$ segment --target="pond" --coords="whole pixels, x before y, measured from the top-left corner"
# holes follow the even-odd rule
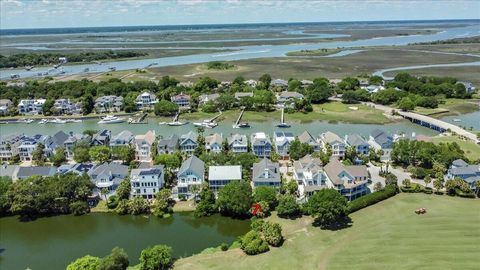
[[[0,269],[25,269],[30,268],[34,270],[47,269],[51,270],[65,269],[68,264],[77,258],[88,254],[94,256],[106,256],[114,246],[124,248],[129,255],[130,265],[138,264],[141,251],[146,247],[158,244],[165,244],[171,246],[175,257],[183,257],[198,253],[204,249],[210,247],[218,246],[222,243],[231,243],[249,230],[249,220],[236,220],[225,217],[217,216],[201,218],[195,218],[192,213],[176,213],[169,219],[160,219],[152,216],[148,218],[141,216],[120,216],[115,214],[97,213],[93,213],[79,217],[69,215],[43,218],[28,222],[20,222],[17,217],[10,217],[0,218]]]

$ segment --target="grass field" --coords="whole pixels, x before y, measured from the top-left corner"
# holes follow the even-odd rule
[[[449,142],[455,142],[459,144],[460,146],[464,151],[467,158],[474,161],[479,160],[480,160],[480,145],[474,144],[473,142],[467,141],[462,140],[457,137],[451,136],[437,136],[432,138],[432,139],[434,143]]]
[[[439,118],[452,115],[458,115],[470,113],[478,110],[479,106],[478,105],[480,101],[477,99],[472,99],[468,100],[462,99],[444,99],[444,103],[440,103],[438,108],[433,109],[418,107],[415,108],[415,112],[426,115],[428,115],[435,118]]]
[[[175,269],[249,269],[311,269],[346,270],[350,269],[361,270],[449,269],[478,269],[478,251],[480,239],[480,212],[480,200],[473,200],[443,196],[419,194],[400,194],[395,197],[359,211],[351,215],[353,223],[351,227],[336,231],[327,231],[311,226],[311,218],[305,217],[295,220],[287,220],[272,216],[270,220],[281,223],[286,241],[281,248],[273,248],[267,253],[254,256],[245,256],[240,249],[196,255],[178,260],[175,264]],[[413,213],[417,207],[426,207],[429,213],[419,216]]]

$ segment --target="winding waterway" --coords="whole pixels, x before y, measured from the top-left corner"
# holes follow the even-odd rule
[[[185,257],[201,251],[206,248],[217,246],[223,243],[232,243],[237,237],[246,233],[250,228],[248,220],[236,220],[219,216],[196,218],[190,213],[174,214],[172,218],[160,219],[153,216],[149,218],[141,216],[121,216],[114,214],[96,213],[79,217],[71,216],[62,216],[43,218],[28,222],[20,222],[17,217],[8,217],[0,218],[0,269],[9,270],[18,270],[30,268],[34,270],[63,270],[69,263],[77,258],[88,254],[94,256],[106,256],[114,246],[123,247],[129,255],[130,265],[138,264],[141,250],[149,246],[160,244],[165,244],[171,246],[175,257]]]
[[[85,73],[87,68],[99,72],[108,72],[110,67],[114,67],[118,70],[127,70],[144,68],[155,62],[157,67],[197,63],[201,63],[213,61],[226,61],[270,57],[283,57],[288,51],[311,50],[323,48],[335,48],[342,47],[346,48],[368,46],[382,46],[405,45],[411,43],[425,42],[480,35],[480,30],[478,24],[465,27],[449,28],[433,34],[385,37],[351,41],[337,41],[317,43],[301,44],[275,45],[266,45],[244,46],[234,47],[239,50],[237,52],[221,54],[216,53],[200,54],[160,58],[150,59],[141,59],[110,62],[109,64],[101,65],[84,64],[76,65],[67,65],[63,67],[63,75],[67,75]],[[59,75],[59,71],[54,71],[47,67],[40,67],[29,71],[21,69],[2,70],[0,73],[0,79],[9,79],[11,74],[18,74],[21,78],[37,76],[38,73],[51,72],[49,75]],[[228,49],[230,47],[223,47]]]

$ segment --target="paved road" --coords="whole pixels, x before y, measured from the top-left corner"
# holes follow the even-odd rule
[[[402,185],[403,180],[408,179],[410,179],[412,183],[416,183],[421,185],[425,185],[425,183],[421,180],[412,178],[410,174],[402,169],[403,168],[393,168],[389,165],[389,171],[397,177],[397,182],[398,186]],[[369,186],[369,187],[373,192],[373,187],[375,183],[380,182],[384,187],[385,185],[385,178],[381,177],[379,174],[381,168],[378,166],[376,166],[371,163],[368,163],[369,167],[368,169],[371,175],[372,182]],[[383,166],[383,169],[385,169],[385,166]],[[431,183],[430,186],[432,185]]]

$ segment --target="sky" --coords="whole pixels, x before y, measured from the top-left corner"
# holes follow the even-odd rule
[[[73,27],[106,26],[157,25],[246,23],[281,22],[309,22],[342,21],[407,20],[458,19],[480,19],[480,0],[324,0],[312,0],[308,1],[298,0],[196,0],[0,0],[0,29],[26,28]]]

